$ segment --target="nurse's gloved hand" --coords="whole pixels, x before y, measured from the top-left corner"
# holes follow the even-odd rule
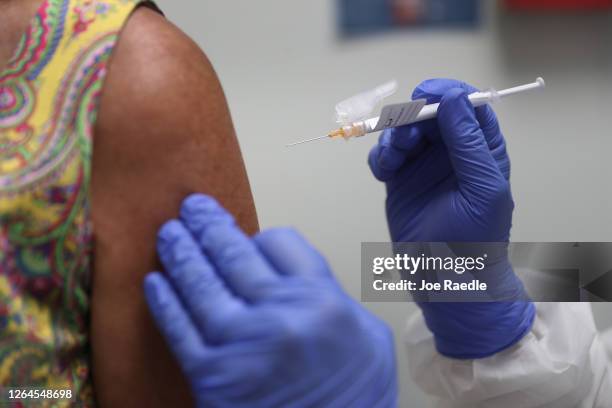
[[[386,184],[388,194],[386,208],[391,235],[394,242],[509,242],[514,205],[510,185],[510,163],[504,139],[494,112],[489,106],[474,109],[467,96],[478,90],[460,81],[439,79],[423,82],[413,93],[413,99],[425,98],[430,103],[440,102],[437,119],[384,132],[378,144],[370,153],[369,164],[375,176]],[[523,300],[525,296],[522,284],[516,277],[508,260],[504,257],[487,266],[489,276],[495,276],[493,292],[509,301],[494,303],[421,303],[427,324],[434,334],[438,350],[445,355],[458,358],[486,357],[517,343],[530,329],[535,312],[532,304]]]
[[[427,99],[428,103],[440,103],[437,119],[390,130],[383,133],[379,142],[370,153],[369,164],[375,176],[388,185],[387,214],[393,242],[436,241],[504,242],[509,240],[514,205],[509,182],[510,164],[505,142],[493,110],[488,105],[474,110],[467,96],[478,90],[462,82],[441,79],[422,82],[413,93],[413,99]]]
[[[158,251],[167,273],[153,273],[145,279],[146,298],[156,322],[190,382],[198,407],[243,407],[386,407],[395,406],[397,395],[393,336],[387,326],[346,295],[335,280],[322,256],[300,236],[291,230],[275,230],[264,232],[251,239],[236,226],[232,218],[213,198],[194,194],[183,203],[180,219],[167,223],[159,232]]]

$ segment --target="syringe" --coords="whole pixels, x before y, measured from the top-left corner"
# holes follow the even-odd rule
[[[336,130],[331,132],[327,135],[290,144],[286,147],[291,147],[328,138],[343,138],[346,140],[364,136],[368,134],[391,128],[412,124],[431,119],[436,118],[440,103],[426,105],[425,99],[421,99],[402,104],[384,106],[381,116],[361,121],[358,121],[347,124]],[[478,107],[495,102],[506,97],[544,88],[546,85],[543,78],[538,78],[534,83],[523,85],[500,91],[492,90],[484,92],[477,92],[468,96],[474,107]]]

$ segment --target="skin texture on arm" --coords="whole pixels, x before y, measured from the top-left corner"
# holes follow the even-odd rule
[[[94,385],[99,406],[145,407],[189,406],[191,401],[187,384],[154,325],[145,303],[143,291],[143,277],[150,271],[160,269],[155,251],[156,233],[162,224],[177,214],[181,201],[192,192],[204,192],[215,197],[235,215],[238,222],[248,233],[254,234],[258,228],[251,192],[223,91],[209,62],[197,46],[179,30],[154,11],[141,7],[133,14],[122,33],[111,64],[102,98],[95,136],[92,176],[92,206],[95,241],[91,326]]]

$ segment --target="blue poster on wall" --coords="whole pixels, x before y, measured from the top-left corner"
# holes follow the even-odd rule
[[[349,36],[372,33],[400,27],[476,27],[480,20],[480,0],[338,0],[340,28],[341,34]]]

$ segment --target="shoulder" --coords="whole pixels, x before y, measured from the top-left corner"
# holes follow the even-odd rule
[[[199,46],[179,29],[158,13],[146,7],[139,7],[131,16],[120,36],[111,61],[102,99],[100,120],[102,127],[129,127],[130,123],[135,125],[134,118],[142,119],[137,124],[154,129],[193,126],[194,112],[206,116],[219,115],[225,126],[230,126],[229,115],[225,115],[225,98],[217,77],[209,61]]]
[[[202,50],[194,41],[171,22],[160,14],[146,7],[138,7],[129,19],[120,36],[115,52],[111,68],[122,70],[122,74],[132,74],[132,81],[137,76],[138,80],[133,82],[142,82],[147,81],[151,88],[159,81],[169,81],[168,76],[174,76],[178,74],[205,74],[204,80],[217,80],[212,67]],[[180,85],[191,78],[184,76],[173,78]]]
[[[160,214],[170,217],[186,195],[197,191],[213,193],[233,209],[248,231],[255,231],[257,227],[248,181],[227,103],[221,85],[211,64],[199,46],[179,29],[158,13],[141,6],[133,14],[122,31],[112,57],[102,95],[94,134],[93,173],[94,204],[100,203],[95,219],[115,208],[123,214],[127,208],[118,204],[135,204],[146,197],[156,201],[163,210],[152,220],[142,220],[149,228],[162,222]],[[123,196],[122,202],[108,203],[107,190]],[[136,222],[137,217],[128,221]]]

